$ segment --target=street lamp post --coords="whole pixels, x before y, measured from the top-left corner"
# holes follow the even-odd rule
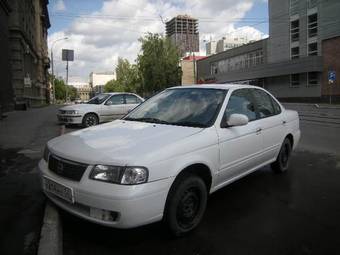
[[[55,86],[54,69],[54,65],[53,52],[53,48],[55,44],[59,41],[66,40],[69,38],[67,37],[63,37],[65,38],[60,38],[56,40],[51,43],[51,60],[52,66],[51,64],[52,78],[53,95],[53,101],[54,105],[56,101],[55,90]]]

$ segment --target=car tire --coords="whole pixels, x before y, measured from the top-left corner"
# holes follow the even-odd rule
[[[275,162],[274,161],[271,165],[272,170],[277,173],[282,173],[288,170],[289,166],[292,149],[292,146],[290,140],[287,138],[286,137],[282,145],[278,156]]]
[[[206,208],[208,195],[206,186],[203,180],[199,177],[195,175],[189,174],[184,174],[176,179],[170,190],[167,200],[164,213],[164,221],[171,233],[173,235],[177,237],[182,236],[196,228],[201,221],[203,217]]]
[[[90,113],[86,114],[83,118],[83,119],[82,123],[83,127],[88,127],[97,125],[99,122],[97,115],[93,113]]]

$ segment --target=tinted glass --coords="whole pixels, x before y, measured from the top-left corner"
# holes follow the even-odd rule
[[[104,102],[110,95],[108,94],[99,94],[88,101],[87,104],[100,104]]]
[[[142,101],[140,99],[133,95],[125,95],[126,104],[138,104]]]
[[[198,127],[207,127],[212,125],[215,120],[217,115],[224,100],[227,90],[198,88],[187,88],[183,89],[169,89],[162,92],[151,98],[145,102],[128,115],[125,119],[130,120],[149,122],[176,125]]]
[[[251,90],[256,101],[257,106],[259,115],[259,118],[263,118],[275,115],[275,111],[273,106],[271,96],[264,91],[262,90],[257,89],[253,89]]]
[[[109,98],[105,104],[108,105],[117,105],[124,104],[124,99],[123,95],[113,95],[115,96],[111,96],[111,98]]]
[[[251,96],[248,89],[241,89],[233,92],[228,102],[228,104],[226,110],[226,115],[227,121],[231,114],[243,114],[247,116],[250,122],[251,121],[256,119],[256,113],[252,97]]]

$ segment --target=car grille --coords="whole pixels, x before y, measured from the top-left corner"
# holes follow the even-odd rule
[[[76,181],[80,181],[88,165],[80,163],[69,161],[50,154],[49,158],[49,162],[48,164],[50,171],[51,171],[60,176]]]

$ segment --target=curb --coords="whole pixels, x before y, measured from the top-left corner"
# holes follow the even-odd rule
[[[62,244],[62,228],[59,214],[56,208],[52,203],[48,201],[46,202],[45,213],[43,223],[41,231],[39,244],[38,251],[38,255],[63,255]]]

